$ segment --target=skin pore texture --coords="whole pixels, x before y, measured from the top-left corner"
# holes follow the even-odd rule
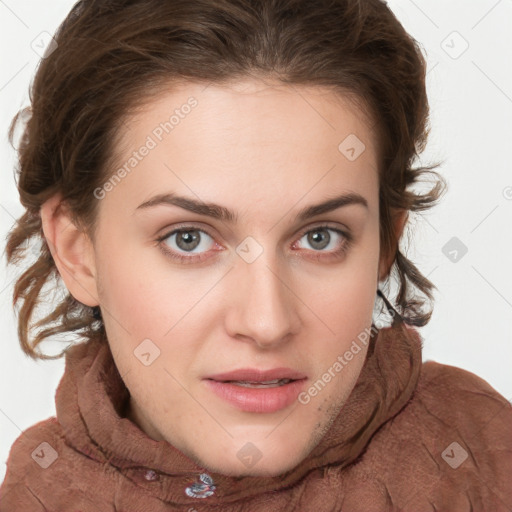
[[[72,224],[65,208],[55,210],[59,200],[56,195],[44,204],[41,212],[45,236],[65,285],[77,300],[89,306],[100,305],[109,343],[116,364],[131,396],[126,415],[154,440],[165,440],[207,469],[229,475],[276,476],[298,465],[319,442],[354,388],[367,354],[364,348],[307,405],[296,401],[279,411],[267,413],[244,412],[209,390],[204,377],[241,368],[291,368],[307,375],[306,390],[321,377],[350,346],[359,333],[371,327],[377,285],[389,270],[389,257],[380,258],[378,177],[375,134],[356,107],[327,88],[285,85],[250,79],[225,85],[189,83],[170,87],[124,121],[115,149],[119,165],[107,171],[105,182],[138,151],[141,160],[113,186],[106,186],[99,202],[99,218],[93,241]],[[143,203],[161,194],[173,194],[201,202],[218,204],[234,212],[234,219],[217,219],[168,204],[137,208]],[[347,193],[362,195],[368,206],[354,203],[301,220],[296,215],[304,209]],[[353,162],[337,146],[353,134],[366,146]],[[261,459],[249,469],[236,454],[250,441],[261,453]],[[147,367],[134,353],[143,341],[161,352]],[[178,108],[179,114],[168,133],[161,127]],[[396,226],[400,234],[406,216],[400,216]],[[186,228],[187,239],[171,231]]]

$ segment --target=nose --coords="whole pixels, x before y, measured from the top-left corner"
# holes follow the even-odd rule
[[[226,329],[231,336],[243,340],[249,340],[260,348],[274,348],[289,341],[298,331],[299,325],[299,317],[296,307],[300,302],[285,279],[285,274],[273,258],[267,257],[265,251],[260,257],[251,263],[240,259],[231,273],[230,278],[233,282],[226,323]]]

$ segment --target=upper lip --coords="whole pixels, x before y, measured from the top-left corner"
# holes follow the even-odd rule
[[[266,370],[262,370],[250,368],[244,368],[224,373],[221,373],[204,377],[207,379],[218,381],[239,381],[262,382],[270,381],[278,379],[286,379],[297,380],[306,378],[305,374],[289,368],[282,367]]]

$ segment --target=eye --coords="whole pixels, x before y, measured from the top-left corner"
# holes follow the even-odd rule
[[[312,256],[316,258],[323,257],[336,257],[345,254],[351,245],[352,241],[352,235],[337,228],[326,225],[322,225],[306,231],[302,233],[300,240],[305,239],[305,243],[312,247],[313,251],[320,254]]]
[[[212,237],[206,231],[192,226],[188,226],[174,230],[157,239],[161,244],[163,251],[172,258],[186,263],[187,262],[202,260],[208,252],[210,247],[216,245]],[[186,252],[195,256],[185,256]]]

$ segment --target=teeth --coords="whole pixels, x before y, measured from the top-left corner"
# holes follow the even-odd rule
[[[263,388],[268,387],[276,387],[287,384],[287,383],[291,382],[291,379],[274,379],[276,380],[262,382],[244,381],[227,381],[233,384],[243,387]]]

